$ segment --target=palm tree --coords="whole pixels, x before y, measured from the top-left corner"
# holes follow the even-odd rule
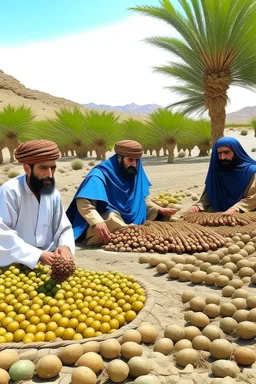
[[[90,150],[95,150],[97,158],[97,160],[106,160],[106,152],[112,149],[119,136],[118,128],[119,128],[118,120],[119,116],[115,116],[114,112],[105,112],[107,111],[100,112],[91,110],[86,113],[83,122],[83,127],[86,131],[86,137],[88,141]]]
[[[251,124],[254,130],[254,135],[256,138],[256,117],[253,117],[250,121]]]
[[[178,113],[173,113],[168,110],[159,109],[149,115],[150,119],[148,126],[147,135],[145,139],[147,144],[152,146],[155,144],[159,149],[159,146],[168,152],[168,163],[173,163],[174,155],[174,150],[181,130],[183,130],[186,123],[186,120],[182,114]]]
[[[32,128],[34,121],[35,116],[30,107],[26,107],[23,105],[17,108],[13,107],[9,104],[8,106],[3,108],[3,109],[0,113],[0,130],[1,134],[0,143],[0,150],[2,155],[2,149],[7,147],[10,153],[10,162],[14,162],[14,156],[13,154],[15,149],[19,144],[21,142],[27,140],[27,136]],[[0,163],[2,162],[1,155],[0,157]]]
[[[87,156],[89,148],[88,149],[87,133],[84,127],[84,121],[85,117],[79,109],[76,106],[72,111],[66,108],[62,108],[59,112],[55,111],[56,117],[55,119],[49,119],[40,123],[45,127],[41,130],[47,135],[48,139],[53,140],[57,143],[63,156],[68,155],[69,151],[74,155],[75,150],[77,157],[82,158]]]
[[[185,130],[181,132],[178,143],[185,143],[192,146],[198,146],[199,150],[199,155],[200,157],[204,156],[208,156],[211,148],[211,128],[210,121],[205,119],[198,120],[190,120],[187,125]]]
[[[167,65],[156,68],[158,72],[172,76],[178,80],[181,85],[169,87],[183,97],[177,102],[171,106],[179,106],[184,113],[208,111],[211,121],[211,129],[212,141],[214,142],[223,135],[225,126],[226,108],[228,97],[227,92],[230,85],[238,85],[254,91],[256,84],[256,4],[255,0],[190,0],[180,0],[179,3],[182,8],[182,13],[175,9],[170,0],[160,0],[160,6],[146,6],[136,7],[131,9],[146,15],[165,21],[179,33],[180,38],[164,37],[154,37],[147,39],[148,42],[175,55],[179,60],[175,62],[171,62]]]
[[[144,122],[133,118],[129,118],[122,121],[119,125],[119,140],[135,140],[139,142],[143,147],[145,153],[146,148],[145,143],[145,139],[147,135],[147,124]]]

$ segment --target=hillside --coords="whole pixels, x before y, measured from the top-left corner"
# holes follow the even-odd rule
[[[141,120],[146,120],[148,114],[160,107],[159,105],[155,104],[138,105],[133,103],[123,106],[100,105],[92,103],[83,105],[64,98],[56,97],[44,92],[27,88],[22,84],[17,79],[10,75],[5,74],[1,69],[0,72],[0,111],[9,104],[16,107],[21,105],[30,106],[36,115],[37,120],[55,117],[54,111],[64,107],[71,109],[77,106],[81,111],[85,112],[89,109],[94,109],[99,111],[104,110],[108,111],[113,110],[116,116],[119,116],[120,121],[130,118]],[[256,106],[251,107],[247,107],[232,113],[227,114],[226,123],[249,123],[251,118],[256,116]]]
[[[30,106],[35,114],[37,120],[52,118],[56,115],[54,111],[63,108],[73,109],[74,107],[78,107],[81,111],[85,112],[89,109],[82,105],[64,98],[56,97],[44,92],[27,88],[12,76],[6,74],[0,69],[0,111],[9,104],[16,107],[21,105]],[[130,113],[126,113],[119,111],[121,112],[115,112],[116,116],[119,116],[120,121],[131,117]],[[132,117],[142,120],[146,119],[146,115],[132,115]]]
[[[26,106],[31,106],[38,119],[50,118],[54,116],[54,110],[58,110],[64,107],[68,108],[72,108],[77,107],[85,111],[86,109],[81,105],[72,101],[63,98],[55,97],[49,94],[36,90],[32,90],[27,88],[16,79],[12,76],[6,74],[0,69],[0,109],[10,104],[17,107],[23,104]]]
[[[249,107],[249,106],[228,114],[226,116],[226,123],[230,124],[233,123],[249,123],[252,118],[255,117],[256,117],[256,106]]]

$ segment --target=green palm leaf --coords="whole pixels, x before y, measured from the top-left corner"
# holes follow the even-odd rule
[[[199,120],[189,120],[186,126],[186,130],[181,131],[178,141],[178,145],[182,147],[187,146],[188,149],[197,145],[200,151],[199,156],[208,156],[211,146],[211,128],[210,121],[205,119],[201,119]]]
[[[61,109],[60,112],[55,111],[56,117],[55,119],[47,120],[44,122],[45,126],[44,130],[47,134],[50,139],[54,139],[60,148],[63,155],[68,155],[69,150],[74,156],[75,152],[78,157],[87,157],[88,150],[89,150],[87,137],[87,133],[84,127],[84,121],[85,117],[79,109],[75,107],[72,111],[66,108]]]
[[[180,100],[170,105],[180,108],[184,113],[201,112],[207,108],[211,121],[212,138],[213,142],[223,135],[225,124],[225,111],[228,100],[227,91],[231,84],[237,85],[255,91],[256,83],[256,0],[179,0],[183,12],[175,9],[170,0],[161,0],[158,7],[146,6],[135,7],[130,9],[145,15],[156,18],[167,23],[179,33],[180,38],[162,37],[153,37],[145,40],[153,45],[174,54],[178,61],[171,61],[166,65],[155,68],[157,72],[176,78],[179,82],[178,86],[168,87],[180,96]]]
[[[120,136],[119,140],[134,140],[139,142],[143,145],[144,142],[147,135],[147,124],[142,121],[132,118],[128,118],[130,119],[123,120],[119,125],[119,130]]]
[[[98,160],[104,160],[106,157],[106,152],[112,149],[115,143],[119,138],[119,134],[118,130],[119,126],[118,120],[119,116],[115,116],[114,112],[108,112],[104,111],[102,112],[94,111],[90,111],[85,114],[83,122],[83,129],[86,130],[86,138],[91,151],[95,149]]]
[[[173,162],[174,154],[174,149],[176,145],[179,136],[181,132],[184,128],[186,123],[186,120],[182,114],[178,113],[173,113],[168,110],[159,109],[149,115],[150,119],[148,123],[147,135],[145,138],[145,144],[149,147],[153,145],[154,146],[159,148],[160,145],[164,149],[168,151],[168,162],[171,163]]]
[[[27,137],[29,133],[32,128],[34,122],[35,116],[30,107],[26,107],[23,105],[17,108],[13,107],[9,104],[8,106],[3,109],[0,113],[0,140],[2,144],[2,147],[7,147],[10,153],[10,161],[13,162],[14,160],[13,154],[14,150],[20,142],[26,141]]]

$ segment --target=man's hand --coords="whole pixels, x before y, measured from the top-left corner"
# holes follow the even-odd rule
[[[73,258],[72,254],[68,246],[66,246],[62,245],[64,246],[60,246],[54,251],[54,255],[55,257],[60,256],[66,259],[67,260],[69,260]]]
[[[236,208],[232,207],[230,208],[221,214],[224,215],[233,215],[233,214],[238,212],[238,210]]]
[[[96,224],[95,227],[96,234],[100,237],[103,243],[107,243],[109,242],[111,237],[110,236],[110,232],[105,222],[103,222]]]
[[[159,213],[166,216],[170,216],[174,215],[177,211],[177,209],[173,208],[165,208],[161,207],[160,209],[159,207],[158,213]]]
[[[42,263],[42,264],[51,265],[52,265],[53,261],[55,257],[54,253],[46,251],[44,251],[41,255],[39,259]]]
[[[195,206],[190,207],[187,212],[190,213],[198,213],[199,211],[199,207],[197,205],[193,205]]]

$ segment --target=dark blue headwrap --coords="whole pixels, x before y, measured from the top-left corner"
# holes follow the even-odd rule
[[[67,215],[72,225],[75,239],[77,239],[88,228],[88,224],[85,219],[81,216],[77,209],[76,198],[83,198],[97,201],[97,211],[101,214],[105,212],[112,211],[119,212],[125,223],[129,224],[133,223],[139,225],[146,221],[146,206],[145,199],[149,194],[149,186],[151,185],[146,175],[140,158],[137,162],[137,175],[133,178],[128,178],[123,175],[120,170],[120,166],[116,154],[107,160],[96,166],[90,171],[79,187],[67,211]]]
[[[218,212],[225,211],[231,207],[244,197],[244,194],[252,178],[256,172],[256,163],[245,151],[239,142],[239,141],[231,137],[222,137],[213,146],[209,168],[206,180],[206,191],[213,207]],[[237,164],[234,169],[230,170],[221,168],[218,156],[217,147],[228,147],[232,149],[236,157]]]

